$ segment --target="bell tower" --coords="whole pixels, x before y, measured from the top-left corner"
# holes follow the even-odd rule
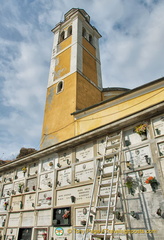
[[[52,53],[48,83],[44,117],[41,142],[41,149],[63,141],[76,135],[74,128],[75,121],[71,113],[88,107],[101,101],[101,94],[102,86],[101,71],[99,49],[99,39],[101,36],[97,30],[90,23],[90,16],[82,9],[73,8],[64,15],[64,21],[57,24],[52,31],[54,34],[54,39]]]

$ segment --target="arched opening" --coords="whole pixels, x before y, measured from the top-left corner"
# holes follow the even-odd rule
[[[60,93],[63,89],[64,85],[63,81],[60,81],[57,86],[57,91],[55,92]]]
[[[62,42],[65,38],[65,32],[63,31],[60,35],[60,42]]]
[[[82,35],[85,39],[86,37],[86,30],[83,26],[82,33]]]
[[[72,35],[72,27],[71,25],[68,29],[68,37]]]

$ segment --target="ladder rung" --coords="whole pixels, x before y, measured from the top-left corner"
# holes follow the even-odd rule
[[[106,150],[107,150],[115,148],[119,148],[120,147],[120,143],[119,142],[112,145],[106,146]]]
[[[120,134],[116,135],[115,135],[107,138],[107,142],[108,141],[110,140],[110,141],[118,139],[120,139]]]
[[[104,178],[107,177],[111,177],[112,176],[112,172],[108,173],[106,173],[102,174],[103,179]],[[117,174],[117,171],[114,171],[114,176],[118,175]]]
[[[104,238],[104,234],[102,233],[100,234],[91,234],[92,237],[101,238],[99,239]],[[109,234],[106,235],[107,238],[105,239],[110,239],[111,235]]]
[[[94,222],[97,223],[105,223],[106,221],[106,219],[95,219]],[[113,219],[108,219],[108,223],[112,223]]]
[[[101,195],[102,194],[98,195],[98,198],[109,198],[109,195],[111,194],[105,194]],[[113,197],[117,194],[115,193],[113,193],[112,192],[111,197]]]
[[[96,209],[96,210],[100,211],[99,210],[101,211],[102,210],[107,210],[108,208],[108,206],[97,206]],[[110,206],[110,208],[113,208],[115,206]]]
[[[111,185],[111,183],[102,183],[101,182],[100,187],[110,187]],[[113,185],[116,185],[117,182],[113,182]]]

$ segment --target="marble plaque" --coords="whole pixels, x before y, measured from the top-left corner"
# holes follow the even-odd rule
[[[24,227],[34,226],[35,219],[34,212],[23,212],[22,215],[22,219],[21,226]]]
[[[59,154],[59,162],[62,167],[64,167],[72,164],[72,152],[69,148],[69,150],[63,152]]]
[[[54,172],[50,172],[48,173],[47,173],[40,175],[39,189],[42,190],[51,189],[53,185],[54,179],[53,181],[54,177]]]
[[[124,145],[127,146],[135,144],[141,143],[142,140],[140,135],[135,132],[134,133],[134,129],[134,128],[127,131],[124,132]],[[147,136],[149,137],[149,132],[147,132]]]
[[[79,164],[75,166],[75,182],[81,182],[89,180],[92,180],[94,175],[94,162],[92,161],[93,162],[82,163],[84,164]]]
[[[38,173],[38,163],[33,163],[29,165],[29,176],[32,176]]]
[[[22,169],[26,166],[23,166],[17,169],[17,171],[16,178],[19,179],[24,178],[26,176],[27,172],[26,170],[25,174]]]
[[[57,184],[58,188],[60,185],[60,187],[70,185],[72,181],[71,170],[71,168],[66,168],[68,169],[58,170],[57,175]]]
[[[10,213],[9,218],[8,227],[18,227],[19,226],[20,218],[20,213]]]
[[[72,240],[72,227],[55,227],[54,229],[54,233],[53,235],[55,240],[64,240],[62,239]]]
[[[14,192],[15,194],[19,194],[23,193],[25,184],[24,181],[18,181],[14,183]]]
[[[45,192],[40,192],[38,195],[38,199],[37,206],[40,207],[46,207],[51,206],[52,202],[52,192],[51,191],[47,191]]]
[[[17,232],[18,229],[16,228],[8,228],[6,233],[9,237],[11,235],[12,236],[16,236]]]
[[[128,162],[133,165],[131,166],[133,167],[140,167],[145,166],[149,164],[152,164],[152,160],[150,151],[150,147],[148,146],[144,146],[144,147],[133,149],[135,150],[130,150],[125,152],[126,160]]]
[[[41,210],[43,211],[38,211],[37,220],[37,226],[47,226],[51,225],[52,221],[52,217],[51,210]]]
[[[10,184],[5,184],[3,188],[3,192],[2,193],[3,197],[9,197],[11,195],[13,188],[13,184],[12,183]]]
[[[92,185],[84,185],[86,186],[82,186],[68,189],[62,190],[57,191],[57,197],[56,202],[57,200],[57,205],[61,206],[62,205],[68,205],[72,204],[71,197],[72,196],[76,197],[75,198],[75,203],[77,204],[89,202],[90,200],[92,189]]]
[[[75,211],[76,217],[76,226],[82,226],[82,221],[87,221],[89,212],[89,207],[85,207],[81,208],[77,208]],[[89,223],[90,224],[91,224],[90,220]],[[90,215],[92,216],[91,212]],[[93,208],[92,209],[93,211]]]
[[[15,174],[15,171],[13,170],[11,171],[10,171],[6,173],[5,172],[4,178],[4,182],[8,183],[6,182],[12,182],[14,178]]]
[[[76,149],[76,162],[88,160],[93,158],[94,154],[93,149],[93,144],[92,142],[78,147]]]
[[[24,195],[23,206],[24,204],[23,209],[25,210],[29,210],[34,208],[35,206],[35,199],[36,197],[35,192],[34,194],[30,194]]]
[[[78,228],[74,228],[74,239],[77,240],[83,240],[84,235],[85,231],[85,227],[76,227]],[[92,235],[88,232],[86,236],[86,240],[90,240],[90,235]],[[89,227],[88,230],[89,232]]]
[[[5,226],[6,219],[6,215],[0,215],[0,228]]]
[[[11,206],[11,210],[14,211],[19,211],[21,208],[22,202],[21,204],[22,200],[22,196],[14,196],[13,198],[12,196]]]
[[[164,116],[161,116],[152,120],[153,125],[154,133],[155,136],[159,136],[164,135]]]
[[[42,163],[41,170],[42,172],[47,171],[49,171],[57,167],[58,157],[58,155],[56,154],[52,154],[54,155],[47,156],[47,157],[42,159]]]
[[[162,156],[163,158],[164,154],[164,142],[160,142],[159,144],[158,142],[158,146],[159,156]]]
[[[32,191],[36,191],[37,182],[37,178],[30,178],[32,179],[28,179],[27,182],[27,191],[30,191],[28,192]]]

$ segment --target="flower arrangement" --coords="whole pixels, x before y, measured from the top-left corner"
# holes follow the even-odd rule
[[[22,168],[23,173],[26,173],[27,172],[27,168],[25,167]]]
[[[135,132],[140,135],[145,134],[147,131],[147,124],[145,123],[146,124],[141,124],[137,126],[134,128],[134,132]]]
[[[68,219],[70,215],[70,211],[66,210],[65,211],[65,212],[62,217],[64,219]]]
[[[5,203],[4,201],[4,207],[6,211],[7,209],[7,207],[9,203],[6,201]]]
[[[50,201],[52,198],[50,197],[48,197],[45,199]]]
[[[155,177],[150,176],[150,177],[147,178],[145,182],[146,184],[150,184],[152,188],[152,189],[155,193],[158,186],[159,183],[158,182]]]
[[[46,240],[47,238],[47,232],[43,232],[45,233],[42,233],[43,239]]]
[[[53,166],[53,162],[49,162],[49,166]]]

